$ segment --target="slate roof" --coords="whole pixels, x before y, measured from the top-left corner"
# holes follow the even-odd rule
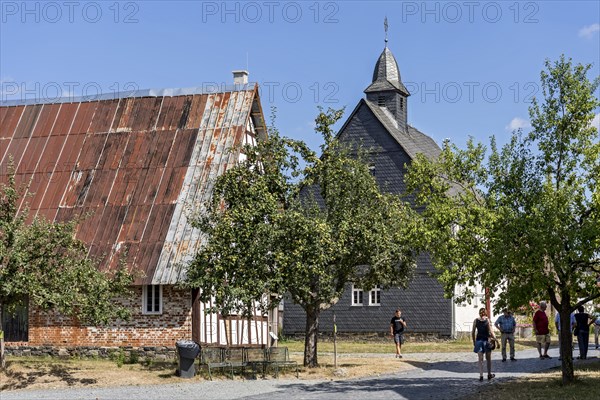
[[[408,125],[408,132],[405,132],[400,129],[396,120],[387,108],[379,106],[374,102],[363,98],[359,102],[339,131],[339,135],[345,130],[347,126],[361,107],[366,106],[373,114],[376,118],[412,159],[414,159],[418,153],[422,153],[431,160],[437,157],[441,154],[441,149],[433,139],[412,126]]]
[[[127,97],[34,104],[0,105],[0,183],[7,183],[9,158],[13,157],[17,184],[26,186],[30,220],[36,215],[56,222],[82,217],[77,227],[76,236],[89,245],[89,255],[100,259],[103,271],[114,268],[125,251],[128,265],[145,273],[135,284],[175,284],[185,277],[184,261],[202,244],[201,234],[191,227],[187,218],[188,207],[196,208],[211,196],[214,179],[237,161],[238,154],[229,150],[246,139],[249,126],[253,123],[259,136],[264,133],[265,127],[257,86],[253,85],[221,92],[169,95],[180,91],[145,92],[143,97]]]
[[[365,92],[373,92],[391,90],[398,90],[407,96],[411,95],[401,81],[400,72],[397,62],[395,58],[387,46],[386,46],[377,61],[374,70],[372,82],[365,90]]]
[[[441,153],[441,149],[432,138],[421,132],[408,124],[408,134],[399,129],[397,122],[389,111],[384,107],[379,107],[376,103],[362,98],[360,102],[364,102],[386,129],[402,147],[413,160],[419,152],[431,159],[436,158]]]

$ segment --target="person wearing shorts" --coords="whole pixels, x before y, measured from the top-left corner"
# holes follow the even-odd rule
[[[495,340],[496,339],[493,331],[491,327],[491,323],[487,315],[487,310],[484,308],[480,308],[479,313],[479,317],[474,320],[471,334],[474,347],[474,352],[478,354],[479,376],[479,380],[483,382],[483,359],[485,354],[487,364],[488,380],[494,379],[495,375],[491,371],[491,350],[488,345],[490,338]]]
[[[406,327],[406,321],[402,314],[400,309],[397,309],[394,315],[391,320],[390,325],[390,334],[393,336],[396,347],[396,358],[402,358],[401,347],[404,342],[403,334]]]
[[[537,347],[540,359],[548,359],[552,358],[548,355],[548,351],[550,344],[550,340],[549,323],[548,318],[545,312],[548,304],[544,301],[539,302],[539,308],[536,312],[533,317],[533,329],[536,336]]]

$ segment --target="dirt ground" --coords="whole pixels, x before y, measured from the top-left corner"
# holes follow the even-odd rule
[[[12,358],[8,357],[6,370],[0,373],[0,391],[80,387],[96,387],[177,383],[183,380],[175,375],[177,365],[175,361],[147,364],[123,364],[120,368],[115,361],[103,360],[63,360],[46,358],[24,357]],[[338,359],[337,370],[333,364],[333,356],[322,356],[319,360],[321,367],[312,369],[300,368],[300,379],[342,379],[371,376],[401,371],[412,367],[398,359],[373,356],[345,357]],[[201,381],[209,378],[203,370],[198,376],[184,381]],[[301,355],[292,357],[302,366]],[[212,379],[228,379],[228,377],[218,374]],[[287,376],[294,377],[293,373],[286,371]],[[274,379],[273,375],[268,375],[266,379]],[[244,379],[240,375],[234,379]],[[254,378],[249,375],[244,378]]]

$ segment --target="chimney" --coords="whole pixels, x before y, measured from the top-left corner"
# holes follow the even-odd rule
[[[248,71],[244,70],[235,70],[234,72],[233,70],[234,85],[243,85],[248,83]]]

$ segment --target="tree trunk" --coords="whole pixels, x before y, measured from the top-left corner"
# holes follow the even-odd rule
[[[306,309],[306,323],[305,338],[304,361],[304,366],[312,368],[314,367],[318,367],[317,348],[318,325],[320,310],[318,306],[308,306]]]
[[[568,385],[574,383],[574,372],[572,352],[573,343],[571,327],[571,320],[570,316],[571,312],[570,307],[570,297],[568,292],[563,292],[561,295],[561,306],[559,310],[560,318],[560,352],[562,359],[561,365],[562,371],[562,385]]]

